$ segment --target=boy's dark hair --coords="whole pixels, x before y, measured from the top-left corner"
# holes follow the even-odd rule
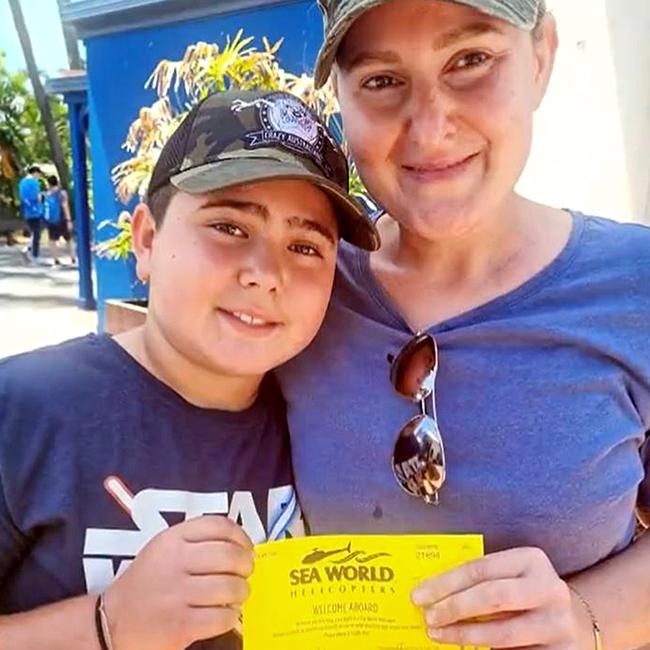
[[[29,169],[27,170],[29,174],[42,173],[42,170],[37,165],[33,165],[27,168]]]
[[[59,181],[57,177],[54,175],[50,175],[52,176],[48,176],[47,181],[49,186],[51,187],[55,187],[59,185]]]
[[[161,226],[168,208],[171,200],[177,191],[175,187],[168,183],[156,190],[154,192],[151,196],[146,197],[145,202],[149,208],[157,227]]]

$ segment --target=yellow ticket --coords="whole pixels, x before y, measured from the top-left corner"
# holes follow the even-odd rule
[[[435,650],[438,646],[427,637],[421,611],[411,603],[410,592],[420,581],[483,555],[483,541],[481,535],[429,535],[375,536],[354,535],[311,537],[268,543],[256,547],[256,560],[254,573],[250,581],[251,595],[244,608],[244,650]]]

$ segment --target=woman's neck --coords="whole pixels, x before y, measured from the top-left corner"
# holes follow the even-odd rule
[[[186,357],[168,341],[150,317],[145,325],[114,337],[116,342],[123,348],[154,376],[184,398],[188,402],[198,407],[228,411],[242,411],[252,405],[256,398],[263,377],[251,376],[234,376],[211,369],[194,362]]]
[[[466,312],[518,287],[553,261],[566,244],[571,232],[571,220],[569,215],[558,210],[539,205],[518,197],[514,197],[504,207],[477,221],[477,226],[470,231],[434,240],[423,238],[403,227],[391,218],[380,220],[379,226],[384,244],[381,250],[371,256],[371,268],[377,279],[394,301],[404,317],[414,330],[423,330],[435,324]]]
[[[515,196],[499,210],[478,219],[473,227],[462,233],[436,239],[426,239],[399,225],[394,219],[387,219],[379,224],[385,244],[379,254],[385,262],[407,272],[435,279],[437,283],[453,285],[472,284],[478,280],[482,282],[510,265],[527,246],[528,241],[536,236],[531,210],[535,205]]]

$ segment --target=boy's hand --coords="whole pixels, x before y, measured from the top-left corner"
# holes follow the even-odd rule
[[[413,603],[423,608],[429,636],[437,642],[461,645],[488,646],[494,648],[513,648],[529,646],[537,648],[578,648],[586,641],[585,647],[593,646],[593,634],[590,621],[564,581],[558,576],[547,556],[538,548],[518,548],[488,555],[423,582],[412,594]]]
[[[114,582],[105,594],[105,607],[115,650],[183,650],[198,640],[210,638],[226,633],[236,627],[240,614],[240,608],[248,595],[247,579],[253,571],[253,544],[240,527],[225,517],[204,516],[174,526],[155,537],[140,553],[121,577]]]

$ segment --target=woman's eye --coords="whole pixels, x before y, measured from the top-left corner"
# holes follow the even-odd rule
[[[311,245],[307,244],[293,244],[289,246],[289,250],[298,254],[306,256],[315,257],[322,257],[320,251],[315,247]]]
[[[479,67],[489,62],[492,58],[490,55],[484,52],[471,52],[463,55],[454,61],[451,67],[452,71],[461,71]]]
[[[363,82],[362,87],[366,89],[371,91],[380,90],[393,87],[397,87],[399,84],[398,80],[393,77],[386,75],[379,75],[370,78]]]
[[[246,233],[239,227],[231,223],[215,223],[211,224],[211,228],[217,232],[225,234],[230,236],[237,237],[246,237]]]

